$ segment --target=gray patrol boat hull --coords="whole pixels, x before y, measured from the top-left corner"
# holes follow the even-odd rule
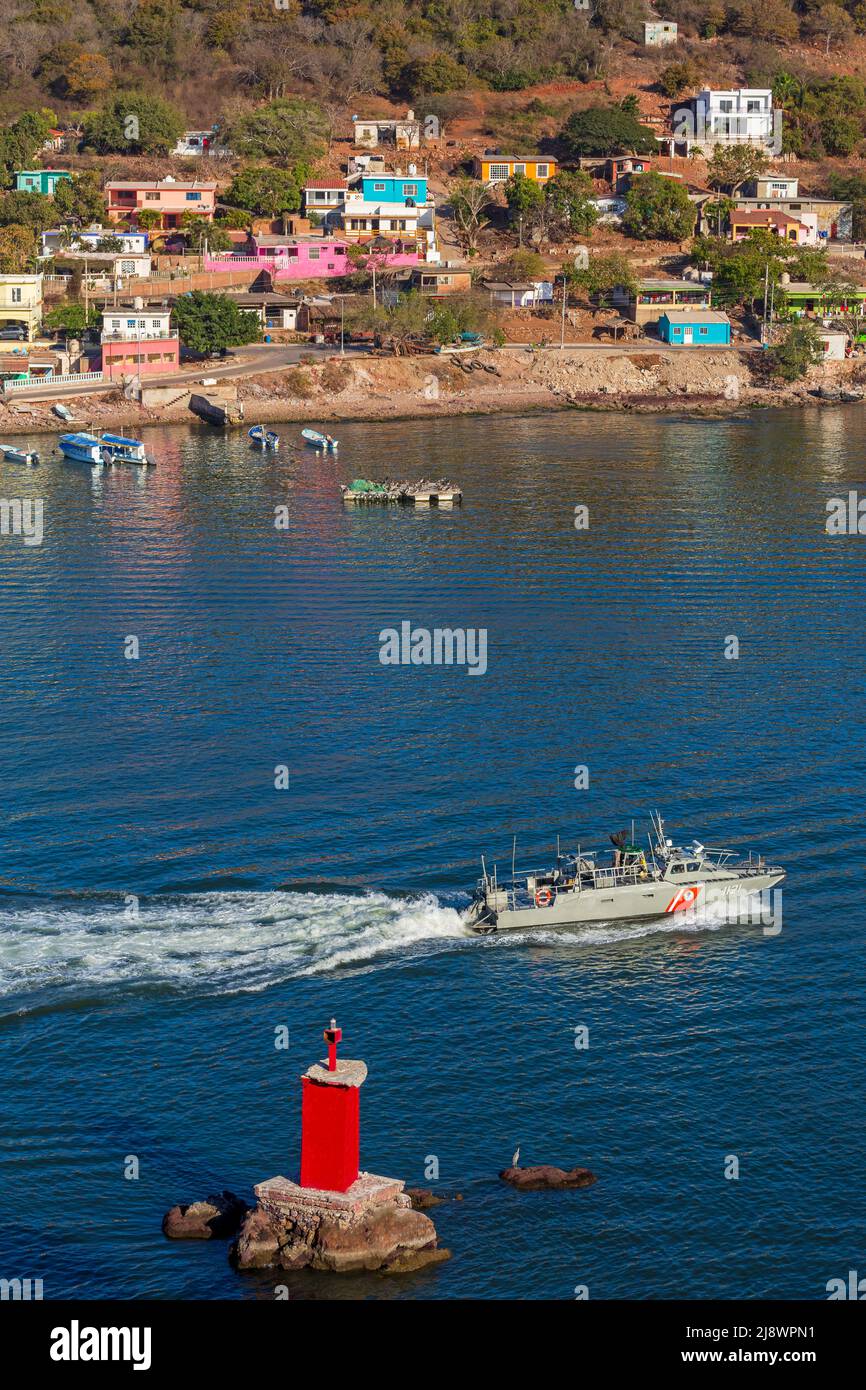
[[[734,864],[732,850],[706,850],[696,842],[687,850],[675,849],[664,836],[663,823],[657,816],[653,821],[655,840],[648,853],[631,845],[616,854],[612,867],[600,867],[597,854],[558,855],[555,869],[539,873],[515,874],[505,884],[485,870],[464,921],[477,932],[577,926],[586,924],[681,915],[691,916],[720,908],[725,916],[753,915],[757,903],[766,908],[765,896],[785,878],[784,868],[750,857],[748,863]]]

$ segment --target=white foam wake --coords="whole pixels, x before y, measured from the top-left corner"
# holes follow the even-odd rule
[[[281,891],[267,893],[238,891],[184,894],[131,901],[7,903],[0,914],[0,998],[55,993],[105,992],[119,986],[158,986],[214,992],[261,989],[287,978],[372,962],[385,955],[421,948],[468,934],[456,910],[442,906],[432,894],[404,901],[378,892],[359,896]]]

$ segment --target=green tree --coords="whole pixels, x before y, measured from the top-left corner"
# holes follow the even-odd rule
[[[44,325],[52,331],[61,333],[65,337],[80,337],[86,327],[98,324],[100,320],[100,313],[97,307],[91,306],[87,315],[84,304],[72,301],[46,312],[43,319]]]
[[[440,53],[426,58],[416,58],[405,65],[400,74],[400,84],[406,95],[412,98],[423,92],[443,93],[455,91],[464,88],[469,80],[469,72],[453,57],[445,53]]]
[[[241,117],[229,127],[226,133],[226,141],[236,153],[253,157],[275,159],[291,165],[305,164],[310,165],[322,158],[326,151],[329,126],[326,114],[316,102],[297,98],[283,98],[271,102]]]
[[[0,177],[6,183],[12,170],[30,167],[43,146],[55,117],[53,112],[28,110],[23,112],[11,125],[0,128]]]
[[[504,279],[513,281],[536,280],[546,275],[546,263],[544,259],[539,253],[523,248],[517,248],[511,254],[506,261],[497,267],[497,274],[501,274]]]
[[[544,185],[544,201],[548,234],[555,239],[572,235],[589,236],[598,219],[598,210],[592,198],[593,188],[591,179],[584,171],[561,171]]]
[[[787,330],[781,342],[769,350],[767,357],[772,374],[783,381],[790,382],[801,380],[808,372],[810,368],[823,359],[823,345],[816,326],[805,319],[792,325]]]
[[[70,180],[61,180],[56,186],[54,196],[54,208],[59,222],[78,228],[85,227],[101,221],[105,214],[105,198],[101,187],[100,176],[94,171],[87,171],[76,175]]]
[[[257,341],[261,338],[260,322],[254,313],[242,311],[230,296],[200,291],[194,291],[179,297],[174,307],[174,319],[182,343],[193,352],[208,353]]]
[[[524,221],[531,225],[538,217],[544,208],[544,192],[539,184],[520,173],[515,173],[505,182],[504,191],[509,211],[509,220],[513,225],[522,226]]]
[[[560,138],[568,156],[574,159],[589,155],[608,156],[625,153],[651,153],[659,149],[653,131],[639,122],[633,115],[617,106],[603,107],[597,106],[573,113],[562,130]]]
[[[97,111],[88,113],[83,122],[83,135],[85,146],[101,154],[121,152],[131,154],[168,154],[177,142],[185,126],[184,118],[178,109],[162,98],[141,92],[131,92],[113,97]]]
[[[684,60],[672,62],[664,67],[659,74],[659,85],[664,95],[672,99],[680,97],[687,91],[695,88],[700,80],[699,70],[694,62],[688,58]]]
[[[563,267],[563,272],[570,283],[582,289],[589,297],[606,296],[615,288],[622,287],[632,293],[637,290],[637,279],[632,265],[625,255],[615,252],[590,257],[587,266],[583,268]]]
[[[46,196],[35,192],[14,190],[8,193],[0,201],[0,225],[16,225],[29,227],[37,234],[50,228],[56,220],[53,201]]]
[[[0,228],[0,273],[7,274],[27,271],[34,264],[36,253],[36,236],[31,226],[7,224]]]
[[[696,219],[696,209],[682,183],[655,172],[648,172],[634,179],[626,196],[626,208],[623,218],[623,227],[634,237],[642,239],[682,241],[692,235]]]
[[[745,144],[726,146],[716,144],[707,165],[709,182],[711,187],[725,190],[734,196],[744,183],[752,181],[760,176],[767,170],[769,163],[768,155],[756,146]]]
[[[214,223],[209,222],[206,218],[199,214],[188,212],[182,215],[181,228],[189,248],[197,253],[201,253],[206,243],[210,254],[230,251],[234,244],[227,230]]]
[[[294,212],[300,209],[302,189],[310,173],[306,165],[298,165],[292,170],[275,169],[269,166],[250,165],[235,176],[225,196],[225,202],[261,216],[276,217],[284,213]]]

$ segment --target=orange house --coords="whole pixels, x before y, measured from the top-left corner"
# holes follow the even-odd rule
[[[110,181],[104,186],[108,218],[114,222],[135,222],[138,213],[145,210],[159,214],[161,231],[180,227],[183,215],[191,212],[212,221],[215,213],[217,183],[200,181],[182,182],[169,178],[159,181]]]
[[[523,158],[514,158],[494,156],[475,157],[474,164],[475,176],[486,183],[503,183],[516,174],[521,174],[534,182],[542,184],[555,177],[558,171],[557,160],[550,158],[533,157]]]

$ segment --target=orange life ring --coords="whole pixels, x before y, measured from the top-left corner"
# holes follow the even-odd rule
[[[537,907],[547,907],[553,902],[553,895],[549,888],[544,887],[537,890],[535,897],[535,902]]]

